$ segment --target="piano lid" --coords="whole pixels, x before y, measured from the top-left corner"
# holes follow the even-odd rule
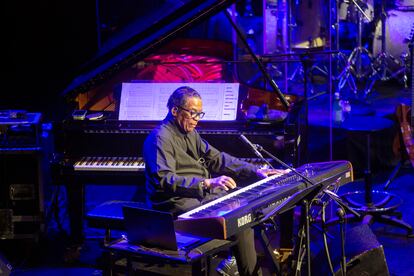
[[[136,19],[114,37],[106,42],[104,46],[98,52],[81,70],[81,74],[70,83],[63,92],[63,96],[70,98],[74,98],[79,94],[94,88],[115,74],[131,65],[144,57],[166,42],[175,37],[180,32],[208,17],[220,11],[236,1],[234,0],[166,0],[155,12]]]

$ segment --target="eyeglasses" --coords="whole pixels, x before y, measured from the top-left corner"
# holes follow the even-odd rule
[[[186,111],[190,114],[190,116],[192,119],[196,119],[198,117],[200,119],[201,119],[205,116],[205,112],[198,112],[191,110],[186,109],[180,106],[176,106],[180,109]]]

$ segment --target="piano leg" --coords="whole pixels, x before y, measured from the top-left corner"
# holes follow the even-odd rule
[[[67,186],[68,204],[68,208],[70,224],[70,228],[72,243],[79,244],[83,242],[83,228],[84,206],[84,185],[78,181],[76,181],[76,177],[73,178]]]

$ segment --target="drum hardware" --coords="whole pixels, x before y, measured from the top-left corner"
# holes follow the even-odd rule
[[[296,21],[293,20],[292,8],[293,4],[293,0],[288,0],[287,3],[287,14],[288,14],[287,18],[288,22],[287,25],[288,29],[287,36],[288,34],[287,41],[287,46],[288,53],[292,53],[292,35],[293,29],[297,27]],[[304,72],[303,68],[301,64],[299,64],[295,69],[290,77],[286,77],[288,81],[294,81],[298,76],[300,80],[304,80]]]
[[[288,12],[289,50],[295,49],[304,50],[316,47],[323,47],[325,43],[324,39],[322,36],[322,31],[326,26],[324,25],[322,16],[324,15],[322,11],[323,7],[322,0],[304,1],[288,0]],[[310,20],[310,16],[312,16],[312,20]]]
[[[352,92],[356,93],[357,89],[355,81],[351,74],[351,70],[352,70],[351,66],[348,62],[347,55],[340,51],[340,45],[339,41],[340,33],[339,26],[340,28],[341,10],[341,5],[347,1],[340,0],[336,0],[335,3],[334,15],[335,17],[335,24],[332,26],[335,30],[335,48],[338,53],[333,55],[334,63],[335,64],[333,72],[331,72],[331,79],[334,81],[338,81],[338,92],[340,92],[345,86],[347,84]],[[348,11],[348,6],[345,10]],[[349,5],[349,2],[345,3]]]
[[[397,43],[402,47],[407,43],[407,37],[403,37],[408,35],[409,27],[408,28],[409,23],[414,24],[410,12],[390,11],[389,15],[385,9],[386,1],[382,0],[381,3],[381,16],[380,21],[381,33],[380,37],[381,43],[381,47],[379,48],[376,44],[377,41],[374,39],[373,49],[374,55],[378,48],[380,49],[374,63],[375,67],[375,72],[371,79],[371,88],[377,80],[384,81],[391,79],[397,79],[405,84],[403,85],[407,88],[407,71],[408,67],[407,65],[408,55],[403,48],[400,49],[392,46],[393,43]],[[394,30],[392,31],[386,27],[392,27],[394,26],[398,26],[398,30]],[[388,39],[391,45],[387,45],[387,41]],[[394,20],[398,20],[398,21],[391,24]],[[398,58],[393,55],[399,55]]]
[[[347,83],[351,91],[355,94],[358,92],[355,80],[353,76],[353,72],[354,70],[351,63],[347,60],[346,59],[346,64],[342,72],[340,73],[336,79],[339,80],[338,83],[338,91],[340,91],[344,88]]]
[[[365,13],[363,9],[355,0],[351,0],[352,4],[356,9],[358,13],[357,20],[358,29],[357,38],[357,47],[354,48],[348,58],[345,67],[338,77],[339,80],[338,85],[338,91],[342,90],[346,83],[349,85],[351,90],[356,94],[358,92],[356,84],[356,80],[358,80],[369,76],[370,73],[374,71],[371,54],[366,48],[362,46],[362,24],[364,18],[370,21],[370,17]],[[366,92],[364,96],[366,96]]]
[[[318,52],[323,52],[326,43],[324,38],[322,38],[324,26],[321,19],[323,6],[322,1],[297,1],[289,0],[287,3],[287,18],[288,22],[287,43],[288,52],[299,56],[308,55]],[[304,82],[311,77],[313,71],[328,77],[327,70],[316,64],[311,65],[306,71],[303,65],[303,61],[294,68],[292,75],[287,77],[287,81],[295,81]],[[308,16],[310,15],[317,16],[318,20],[313,20],[311,25]],[[309,89],[312,94],[313,92],[313,88],[311,85]],[[296,16],[292,16],[294,11]]]
[[[392,71],[390,69],[389,65],[389,61],[393,61],[395,60],[393,56],[392,56],[387,53],[386,44],[386,21],[387,15],[385,9],[385,0],[381,0],[381,18],[380,16],[381,23],[381,51],[377,56],[375,61],[378,67],[375,72],[373,80],[380,79],[378,80],[384,81],[389,80],[393,75]]]
[[[299,64],[295,69],[290,77],[288,77],[289,82],[290,81],[294,81],[298,79],[302,81],[303,81],[305,76],[304,77],[304,72],[303,68],[301,64]]]
[[[405,52],[403,53],[402,53],[400,57],[402,61],[403,67],[395,73],[398,74],[403,74],[402,80],[404,84],[404,88],[408,89],[408,77],[410,70],[410,65],[409,67],[410,61],[410,54]]]
[[[399,80],[403,83],[405,88],[408,88],[408,67],[407,65],[409,60],[409,56],[407,53],[403,53],[400,57],[401,61],[393,58],[391,60],[395,66],[396,64],[401,67],[394,72],[389,68],[390,63],[388,61],[390,60],[390,56],[386,57],[381,57],[382,64],[378,65],[378,69],[374,68],[374,72],[370,78],[370,82],[368,83],[364,92],[365,97],[371,92],[374,85],[376,81],[385,81],[391,79],[398,79],[398,76],[401,76]]]
[[[328,69],[317,60],[314,56],[321,55],[332,55],[337,53],[336,51],[320,50],[315,48],[309,51],[295,51],[294,55],[301,57],[301,62],[295,69],[292,75],[288,77],[288,81],[294,81],[303,82],[306,87],[305,83],[307,83],[308,89],[304,88],[311,93],[309,94],[314,94],[314,88],[313,84],[316,82],[314,80],[319,77],[319,80],[322,76],[323,80],[328,79],[329,73]],[[306,57],[307,67],[309,68],[305,68],[305,64],[302,57]]]
[[[357,10],[353,8],[353,1],[345,0],[338,0],[338,15],[340,20],[353,22],[357,21],[359,15],[358,14]],[[368,23],[373,21],[374,19],[374,3],[372,3],[376,1],[370,0],[356,0],[355,2],[357,3],[362,10],[364,10],[364,17],[363,19],[364,23]]]

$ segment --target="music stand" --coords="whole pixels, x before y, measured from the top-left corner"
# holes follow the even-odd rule
[[[304,217],[305,225],[306,250],[307,260],[307,269],[309,274],[311,270],[310,262],[311,264],[310,237],[310,230],[309,203],[320,191],[324,186],[322,185],[311,185],[306,188],[293,194],[290,198],[275,208],[262,218],[260,219],[259,224],[263,223],[271,218],[276,215],[280,214],[293,208],[299,204],[297,203],[302,203],[304,208],[305,213]]]
[[[311,195],[312,196],[311,198],[315,197],[322,187],[321,185],[312,185],[302,190],[297,192],[290,197],[289,199],[285,201],[281,204],[276,207],[266,215],[262,218],[260,219],[259,223],[262,223],[277,215],[281,214],[291,209],[296,206],[302,201],[306,199],[309,199]],[[314,195],[310,193],[315,192]],[[319,190],[316,192],[314,191]]]
[[[311,272],[310,239],[310,217],[309,213],[310,207],[309,201],[322,191],[338,204],[342,210],[352,213],[355,217],[359,218],[362,216],[341,200],[337,194],[325,189],[329,185],[323,185],[323,182],[316,184],[306,176],[300,173],[294,168],[289,166],[266,150],[261,146],[257,144],[252,145],[259,151],[262,151],[284,167],[289,169],[294,173],[301,177],[305,184],[305,189],[297,192],[290,197],[290,199],[279,205],[262,218],[259,223],[262,223],[270,219],[277,214],[280,214],[291,209],[301,202],[305,216],[302,215],[302,224],[304,220],[305,226],[306,252],[307,260],[307,270],[309,276]],[[345,242],[343,219],[341,225],[342,234],[341,238],[342,242],[342,255],[343,253],[342,263],[343,271],[346,271],[345,263],[346,265],[345,248],[344,250]],[[296,273],[300,268],[302,262],[298,260]],[[272,257],[276,268],[278,268],[277,261]],[[300,258],[301,253],[296,255]]]

